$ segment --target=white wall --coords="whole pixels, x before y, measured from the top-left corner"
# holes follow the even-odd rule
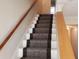
[[[0,8],[1,6],[0,11],[1,9],[0,13],[0,17],[1,15],[0,20],[0,31],[1,31],[0,35],[2,35],[2,37],[0,37],[0,39],[1,41],[3,37],[4,38],[6,34],[10,31],[19,20],[22,16],[29,8],[31,5],[33,1],[34,0],[4,0],[0,1]],[[38,8],[37,10],[38,5],[36,4],[32,9],[28,15],[21,24],[16,31],[12,36],[5,46],[4,46],[2,50],[0,50],[0,59],[19,59],[17,56],[17,52],[20,47],[22,49],[23,48],[22,43],[22,41],[26,39],[27,38],[23,35],[27,33],[25,32],[28,32],[29,29],[33,23],[34,20],[36,20],[32,17],[35,17],[37,14]]]
[[[13,28],[19,20],[23,15],[29,8],[33,2],[33,0],[0,0],[0,44],[3,40],[1,39],[4,39],[6,36]]]
[[[58,12],[62,11],[64,6],[68,0],[56,0],[56,12]]]
[[[78,17],[76,16],[68,16],[70,17],[66,16],[64,17],[65,19],[65,23],[68,25],[77,25],[78,23]]]
[[[56,12],[58,12],[62,11],[64,15],[65,21],[66,24],[75,25],[73,24],[78,24],[78,0],[57,0],[56,3]]]
[[[78,0],[70,0],[64,5],[63,9],[63,13],[65,17],[65,20],[66,24],[75,25],[73,24],[78,24]]]

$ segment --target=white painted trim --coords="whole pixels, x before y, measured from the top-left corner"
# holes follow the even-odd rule
[[[52,34],[56,34],[56,28],[52,28]]]
[[[17,57],[20,58],[23,56],[23,48],[19,48],[17,52]]]
[[[51,34],[51,39],[53,40],[57,40],[56,34]]]
[[[23,40],[22,44],[23,48],[27,46],[27,43],[26,45],[27,40]]]
[[[57,49],[51,49],[51,59],[58,59],[57,55],[58,55]]]
[[[35,25],[37,23],[36,21],[38,20],[39,15],[36,15],[36,17],[34,17],[34,21],[31,23],[31,26],[29,26],[29,28],[28,28],[28,32],[26,31],[26,33],[24,33],[23,37],[22,37],[22,41],[20,41],[20,43],[19,42],[17,47],[15,51],[14,54],[13,54],[14,56],[12,58],[14,58],[15,57],[16,59],[20,59],[21,57],[23,57],[23,49],[24,47],[27,47],[27,40],[29,40],[30,39],[30,33],[32,33],[33,32],[33,28],[35,27]],[[36,23],[35,22],[36,22]]]
[[[30,34],[33,32],[33,28],[35,28],[35,24],[38,22],[36,22],[38,19],[39,15],[38,15],[33,19],[35,19],[32,24],[28,31],[30,31],[23,36],[27,37],[22,41],[22,44],[23,48],[20,48],[19,47],[18,51],[17,55],[18,53],[17,57],[20,58],[23,56],[23,49],[25,47],[27,47],[27,40],[31,39],[30,38]]]
[[[55,7],[51,7],[50,10],[50,14],[55,14]]]
[[[53,40],[55,41],[51,40],[51,49],[57,49],[57,40]]]
[[[30,33],[27,33],[26,36],[26,40],[30,39]]]
[[[55,17],[53,15],[54,19],[53,21],[54,21],[52,25],[52,31],[51,38],[52,38],[51,43],[51,59],[60,59],[59,50],[58,42],[59,44],[57,37],[56,24]],[[53,33],[54,30],[53,29],[55,29],[55,33]]]
[[[60,49],[59,45],[58,34],[57,30],[56,32],[56,34],[57,44],[58,50],[57,48],[58,54],[58,59],[60,59],[60,51],[59,47]],[[55,23],[55,28],[57,29],[57,27]],[[56,20],[54,21],[56,22]]]

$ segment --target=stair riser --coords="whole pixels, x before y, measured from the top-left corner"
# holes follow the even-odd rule
[[[50,21],[51,17],[52,16],[47,17],[49,16],[42,16],[38,18],[41,19],[49,19]]]
[[[38,24],[42,23],[40,24],[50,24],[50,22],[37,22]]]
[[[46,20],[40,20],[36,22],[41,23],[50,23],[52,21],[48,20],[50,21]]]
[[[30,51],[32,50],[27,50],[27,56],[30,57],[45,57],[46,59],[47,55],[47,51],[40,51],[42,50],[38,51],[32,51],[34,50]]]
[[[49,35],[47,34],[32,34],[31,37],[33,39],[48,39],[49,37]]]

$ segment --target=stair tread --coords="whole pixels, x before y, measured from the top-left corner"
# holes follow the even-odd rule
[[[48,20],[47,22],[43,21],[38,21],[37,24],[41,24],[39,23],[43,24],[41,23],[46,24],[50,24],[50,22]]]
[[[49,25],[51,24],[47,23],[42,24],[44,23],[40,23],[35,25]]]
[[[43,50],[44,51],[48,49],[50,48],[42,48],[38,47],[40,48],[36,48],[32,47],[34,48],[28,47],[29,48],[25,47],[24,49],[25,51],[30,50],[34,50],[32,51],[39,50],[37,51]]]
[[[49,15],[40,15],[40,18],[49,18],[50,20],[51,16]]]
[[[36,29],[47,30],[49,30],[49,28],[34,28]]]
[[[40,22],[44,21],[42,22],[48,22],[46,21],[50,22],[52,20],[48,19],[39,19],[38,21]]]
[[[47,40],[29,40],[30,42],[39,43],[41,42],[42,43],[46,42],[47,44]]]
[[[43,24],[38,23],[40,24],[36,24],[36,28],[43,28],[41,27],[45,28],[43,27],[49,28],[50,26],[51,25],[46,23],[46,24],[41,23]]]
[[[53,16],[53,14],[40,14],[40,16]]]
[[[24,57],[22,58],[20,59],[46,59],[46,58],[34,57]]]
[[[38,19],[43,20],[51,20],[51,17],[41,17]]]
[[[44,39],[49,38],[49,34],[47,33],[35,33],[31,34],[31,36],[32,40],[33,38],[36,39],[42,39],[43,38]]]
[[[49,33],[32,33],[32,35],[49,35]]]
[[[34,33],[49,33],[49,30],[51,29],[47,28],[34,28]]]
[[[41,20],[43,21],[37,21],[37,24],[40,24],[38,23],[43,24],[41,23],[46,24],[50,24],[50,21],[45,21]]]
[[[40,39],[37,38],[35,39],[29,39],[32,40],[48,40],[48,38],[41,38],[43,39],[39,38]]]

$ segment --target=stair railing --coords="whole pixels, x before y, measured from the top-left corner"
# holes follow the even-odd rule
[[[31,6],[21,19],[19,21],[17,24],[8,35],[0,45],[0,50],[4,47],[13,34],[17,29],[20,25],[24,19],[28,14],[33,7],[37,2],[39,0],[35,0]]]
[[[56,23],[58,35],[59,47],[60,55],[60,59],[75,59],[75,58],[72,46],[69,38],[68,33],[64,19],[64,17],[63,12],[58,12],[55,14],[56,18]]]

